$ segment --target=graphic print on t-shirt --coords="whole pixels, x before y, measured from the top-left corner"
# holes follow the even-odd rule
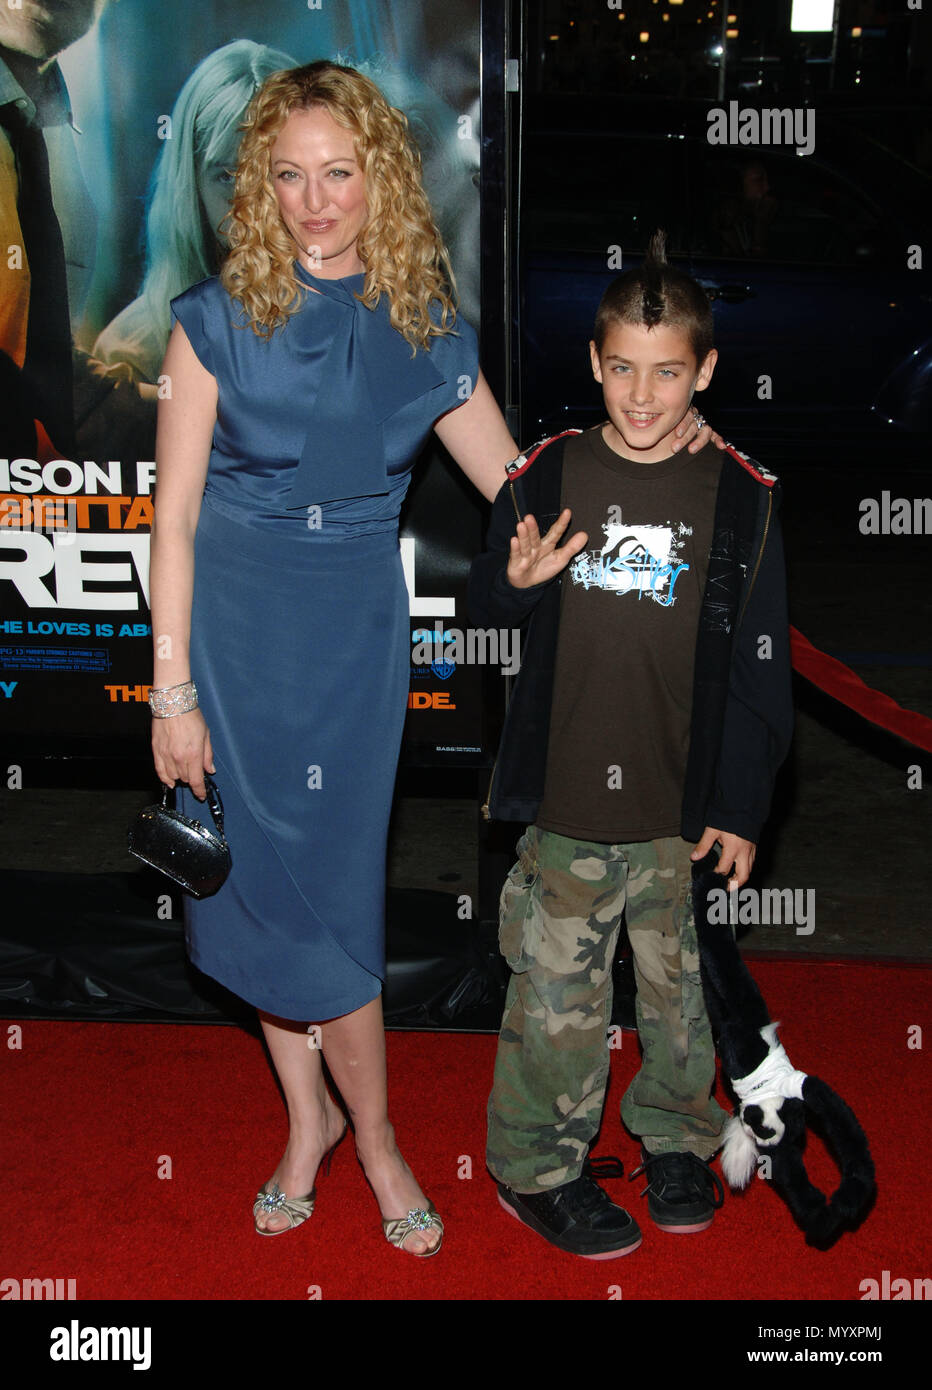
[[[669,607],[675,603],[675,586],[680,575],[691,567],[679,559],[687,536],[692,536],[692,528],[682,523],[661,525],[636,524],[610,520],[602,526],[605,542],[602,550],[582,551],[571,564],[570,575],[573,581],[586,589],[596,587],[622,595],[629,593],[640,599],[647,596],[662,606]]]

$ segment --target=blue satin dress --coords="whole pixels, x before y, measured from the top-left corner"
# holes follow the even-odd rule
[[[476,333],[459,317],[456,335],[433,337],[429,351],[416,351],[390,326],[386,299],[372,312],[356,300],[365,276],[319,280],[296,264],[296,276],[309,289],[301,309],[266,342],[254,333],[216,278],[203,281],[172,301],[173,318],[181,323],[197,356],[218,382],[217,420],[196,537],[190,666],[210,733],[234,866],[224,886],[210,899],[184,899],[188,955],[199,968],[257,1007],[279,1017],[310,1022],[344,1015],[378,996],[384,976],[384,911],[386,838],[408,689],[410,655],[408,600],[398,545],[398,518],[414,461],[436,420],[468,398],[478,374]],[[209,822],[209,811],[185,789],[179,789],[183,812]]]

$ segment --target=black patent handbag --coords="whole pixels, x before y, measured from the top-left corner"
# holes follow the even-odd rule
[[[224,812],[219,792],[209,775],[205,773],[206,800],[216,829],[216,834],[198,821],[185,816],[166,804],[170,788],[163,786],[162,803],[148,806],[139,812],[128,832],[128,849],[132,855],[162,872],[198,899],[207,896],[220,889],[232,866],[231,852],[223,831]]]

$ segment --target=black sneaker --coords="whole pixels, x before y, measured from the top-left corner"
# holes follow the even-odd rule
[[[497,1182],[499,1201],[506,1210],[536,1233],[561,1250],[589,1259],[608,1260],[631,1253],[641,1244],[642,1236],[637,1224],[629,1214],[614,1204],[593,1179],[584,1174],[568,1184],[534,1193],[518,1193]]]
[[[671,1233],[695,1233],[705,1230],[712,1224],[714,1212],[723,1205],[724,1193],[721,1182],[705,1161],[691,1152],[669,1152],[650,1154],[642,1149],[643,1164],[631,1174],[632,1178],[643,1171],[647,1173],[650,1182],[640,1195],[648,1194],[648,1214],[658,1227]]]

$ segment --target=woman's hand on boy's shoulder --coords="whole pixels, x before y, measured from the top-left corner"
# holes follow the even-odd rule
[[[568,527],[572,514],[570,509],[565,509],[542,538],[535,518],[530,514],[517,523],[516,534],[510,540],[510,553],[506,574],[507,580],[512,587],[522,589],[547,582],[561,572],[587,542],[587,532],[577,532],[561,547],[558,542]]]
[[[671,445],[672,453],[678,452],[686,443],[689,453],[697,453],[711,442],[720,450],[727,448],[725,439],[711,428],[700,413],[693,407],[683,418],[675,431],[676,438]]]

